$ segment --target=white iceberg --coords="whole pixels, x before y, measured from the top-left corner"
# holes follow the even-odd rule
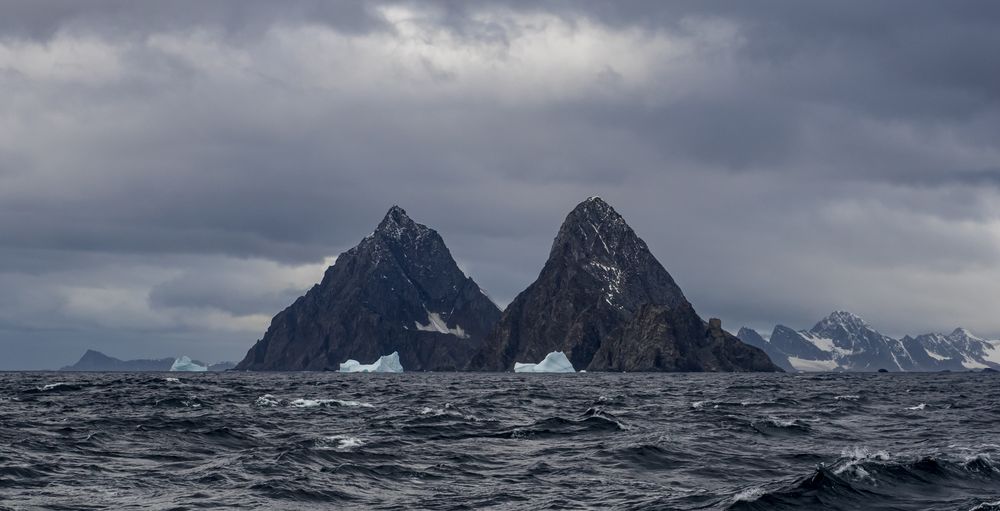
[[[181,371],[186,372],[204,372],[208,370],[207,366],[202,366],[195,363],[187,356],[182,356],[175,360],[170,369],[171,372],[177,372]]]
[[[540,362],[536,364],[530,363],[514,363],[514,371],[517,373],[525,372],[526,373],[572,373],[576,372],[573,366],[564,353],[560,351],[550,353]]]
[[[339,372],[348,372],[353,373],[360,372],[369,373],[373,372],[396,373],[402,373],[404,370],[400,362],[398,352],[395,352],[381,357],[372,364],[364,364],[352,359],[348,360],[340,365]]]

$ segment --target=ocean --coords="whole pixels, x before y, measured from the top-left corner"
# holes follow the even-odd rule
[[[977,373],[897,374],[536,374],[428,373],[379,374],[281,373],[0,373],[0,510],[387,509],[749,509],[1000,510],[1000,375]]]

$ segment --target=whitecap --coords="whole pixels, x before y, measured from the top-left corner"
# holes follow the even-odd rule
[[[856,401],[861,399],[862,398],[858,395],[839,395],[834,397],[834,399],[839,401],[842,400]]]
[[[917,404],[919,405],[905,408],[908,410],[923,410],[928,406],[924,403]]]
[[[332,444],[335,449],[344,450],[350,450],[364,445],[364,442],[360,439],[356,437],[345,435],[332,435],[334,436],[323,437],[323,442]]]
[[[763,487],[756,486],[754,487],[746,488],[733,496],[733,502],[751,502],[756,500],[766,492]]]
[[[56,389],[63,386],[70,385],[65,382],[57,382],[55,383],[47,384],[37,388],[40,391],[48,391]]]
[[[795,419],[780,419],[772,417],[766,420],[775,426],[785,428],[797,426],[799,425],[799,421]]]
[[[839,475],[847,475],[852,476],[857,479],[873,479],[870,473],[861,466],[862,463],[871,462],[885,462],[890,460],[891,456],[887,451],[881,450],[874,451],[865,447],[855,447],[841,451],[841,456],[847,460],[840,466],[833,470],[834,474]]]
[[[180,383],[180,379],[179,378],[175,378],[170,377],[166,378],[165,379],[166,382],[175,383]]]
[[[261,407],[265,407],[276,406],[280,404],[280,400],[274,396],[269,394],[265,394],[257,398],[254,405]]]
[[[852,448],[841,450],[841,457],[853,460],[863,461],[868,460],[883,461],[887,461],[891,459],[891,454],[884,450],[872,450],[866,447],[850,447]]]
[[[303,408],[334,405],[336,406],[353,407],[358,407],[373,408],[375,405],[363,402],[350,400],[328,399],[308,399],[301,398],[293,400],[289,404],[289,406]]]

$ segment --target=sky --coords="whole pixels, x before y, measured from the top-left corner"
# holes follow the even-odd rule
[[[890,336],[966,327],[982,336],[1000,339],[1000,3],[989,1],[570,1],[176,1],[172,2],[7,0],[0,10],[0,370],[54,368],[74,362],[89,347],[120,358],[188,356],[206,361],[239,360],[265,330],[271,317],[318,281],[337,255],[360,241],[395,203],[440,232],[458,262],[502,307],[537,276],[565,213],[588,196],[600,195],[622,213],[668,270],[703,317],[721,317],[725,328],[809,327],[834,309],[850,309]]]

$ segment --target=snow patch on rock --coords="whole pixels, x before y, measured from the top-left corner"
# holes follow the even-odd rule
[[[414,321],[417,330],[435,332],[452,335],[464,339],[470,337],[459,324],[453,329],[448,327],[446,321],[441,317],[439,313],[427,312],[427,324],[422,324],[418,321]]]

